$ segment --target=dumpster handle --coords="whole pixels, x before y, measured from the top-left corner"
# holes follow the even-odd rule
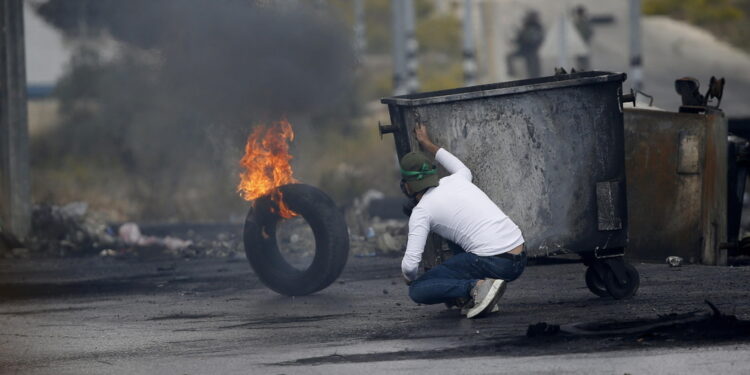
[[[638,95],[644,96],[648,98],[649,102],[648,106],[653,106],[654,97],[640,90],[636,90],[630,89],[630,93],[621,95],[621,103],[633,102],[633,107],[636,107],[636,100]]]
[[[633,107],[636,107],[636,95],[632,88],[631,90],[630,88],[630,93],[626,94],[621,94],[621,103],[623,104],[628,102],[632,102],[633,103]]]
[[[397,130],[396,126],[387,124],[381,124],[379,120],[378,124],[378,128],[381,140],[383,139],[383,134],[393,133]]]
[[[640,90],[638,90],[634,93],[637,95],[639,94],[648,98],[649,98],[649,106],[653,106],[654,97]],[[634,101],[634,105],[635,107],[635,103]]]

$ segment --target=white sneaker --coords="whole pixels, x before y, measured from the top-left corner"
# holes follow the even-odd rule
[[[459,312],[463,315],[467,315],[469,310],[470,310],[471,306],[465,306],[461,308],[461,312]],[[489,312],[490,313],[494,313],[499,311],[499,304],[496,303]]]
[[[471,292],[474,302],[474,306],[469,309],[466,314],[467,318],[472,318],[483,315],[493,310],[497,306],[497,302],[504,292],[507,284],[504,280],[494,279],[486,279],[478,282],[472,290]]]

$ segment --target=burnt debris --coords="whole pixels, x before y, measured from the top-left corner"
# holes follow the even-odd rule
[[[714,304],[707,300],[706,301],[712,313],[702,313],[698,311],[680,314],[673,313],[652,318],[622,321],[607,321],[580,323],[562,325],[550,324],[543,322],[529,325],[525,336],[534,339],[555,337],[566,339],[592,338],[597,339],[618,339],[623,343],[647,344],[651,342],[688,342],[694,344],[701,341],[723,341],[740,340],[750,338],[750,321],[739,319],[735,316],[722,313]]]

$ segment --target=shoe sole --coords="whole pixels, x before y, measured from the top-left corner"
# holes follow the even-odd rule
[[[482,315],[486,310],[490,310],[489,306],[495,306],[497,302],[504,292],[506,287],[506,282],[503,280],[494,280],[487,297],[492,296],[491,298],[486,298],[477,305],[476,305],[469,310],[466,315],[469,319]]]
[[[497,304],[495,304],[489,312],[490,313],[494,313],[499,311],[499,305]],[[460,315],[467,315],[469,310],[469,308],[462,308],[460,313],[462,314]]]

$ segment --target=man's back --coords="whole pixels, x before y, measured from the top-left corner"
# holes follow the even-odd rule
[[[509,251],[523,242],[522,234],[516,224],[482,191],[462,174],[457,173],[440,179],[440,184],[427,192],[417,206],[425,210],[430,219],[431,230],[448,240],[456,243],[467,252],[485,256]]]

